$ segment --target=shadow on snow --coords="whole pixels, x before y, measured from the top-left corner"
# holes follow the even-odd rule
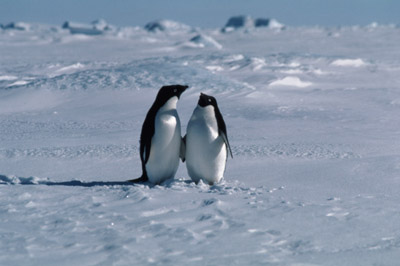
[[[0,175],[0,185],[36,185],[59,186],[75,186],[84,187],[107,186],[133,186],[138,184],[126,181],[100,181],[84,182],[77,180],[66,181],[56,182],[48,180],[40,179],[36,177],[19,177]],[[146,184],[144,183],[138,183],[141,184]]]

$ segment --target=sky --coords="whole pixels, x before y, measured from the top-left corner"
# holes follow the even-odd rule
[[[142,26],[151,21],[159,19],[169,19],[185,23],[189,25],[207,28],[220,27],[224,25],[229,17],[236,15],[249,15],[255,18],[261,17],[268,18],[274,18],[284,24],[292,26],[306,26],[313,25],[328,26],[365,25],[375,22],[383,24],[400,24],[400,0],[394,0],[190,0],[61,0],[0,0],[0,23],[6,24],[13,21],[34,22],[59,25],[66,21],[83,22],[90,22],[101,17],[111,24],[119,26]]]

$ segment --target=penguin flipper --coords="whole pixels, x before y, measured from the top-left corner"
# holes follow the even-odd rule
[[[126,182],[137,183],[141,183],[146,182],[148,181],[148,177],[146,175],[142,175],[141,177],[134,179],[129,180]]]
[[[228,140],[226,134],[222,131],[221,130],[220,134],[224,141],[227,147],[227,152],[228,150],[231,156],[231,158],[233,158],[232,151]]]
[[[180,150],[180,154],[179,157],[181,158],[182,162],[185,162],[186,148],[186,134],[181,140]]]

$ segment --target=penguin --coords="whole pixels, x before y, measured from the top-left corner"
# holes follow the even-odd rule
[[[187,132],[184,138],[185,148],[185,158],[188,173],[192,180],[197,183],[201,180],[211,185],[220,181],[223,177],[225,170],[228,153],[233,157],[228,139],[226,127],[224,120],[218,107],[216,99],[201,92],[200,97],[187,126]]]
[[[181,95],[189,86],[183,85],[170,85],[168,86],[163,86],[159,91],[153,104],[149,110],[143,123],[140,138],[140,156],[142,167],[142,176],[136,179],[128,180],[130,182],[150,182],[154,184],[159,184],[166,180],[174,177],[177,171],[182,150],[181,126],[179,117],[176,109],[177,103]]]

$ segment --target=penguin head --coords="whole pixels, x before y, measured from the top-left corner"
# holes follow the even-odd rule
[[[157,100],[161,105],[168,101],[171,98],[175,96],[179,99],[181,94],[189,87],[186,85],[167,85],[169,86],[164,86],[160,89],[156,98],[156,102]]]
[[[199,106],[204,107],[211,105],[212,106],[215,108],[217,107],[217,103],[216,99],[212,96],[207,95],[203,93],[201,93],[200,96],[198,103]]]

